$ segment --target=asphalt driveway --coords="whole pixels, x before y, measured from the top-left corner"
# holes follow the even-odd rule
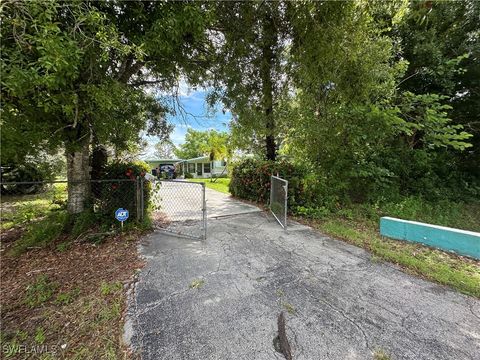
[[[284,359],[274,348],[274,339],[277,334],[277,318],[281,310],[285,312],[287,333],[294,359],[372,359],[375,353],[387,353],[391,359],[480,359],[480,301],[444,287],[406,274],[391,264],[375,261],[364,250],[330,238],[299,224],[292,224],[285,233],[271,216],[261,211],[243,214],[209,219],[207,241],[196,241],[155,232],[146,237],[139,249],[148,263],[140,274],[129,304],[125,337],[143,359]]]

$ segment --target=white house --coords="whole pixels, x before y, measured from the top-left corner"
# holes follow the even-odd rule
[[[193,178],[209,178],[213,176],[227,175],[226,161],[222,160],[217,160],[211,161],[208,155],[200,157],[184,160],[177,163],[176,166],[180,168],[183,174],[187,174],[188,173],[192,174]]]

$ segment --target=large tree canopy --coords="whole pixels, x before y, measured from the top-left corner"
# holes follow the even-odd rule
[[[212,71],[215,90],[210,96],[210,100],[214,102],[220,99],[235,115],[232,126],[236,128],[240,142],[242,137],[252,138],[263,147],[264,156],[269,159],[274,160],[276,156],[277,148],[276,138],[279,134],[280,118],[277,105],[283,89],[282,66],[283,52],[286,45],[286,28],[288,24],[285,18],[285,2],[237,2],[222,2],[215,4],[215,26],[213,35],[216,40],[215,52]]]
[[[403,57],[402,42],[398,43],[390,34],[386,23],[377,19],[379,8],[373,8],[367,3],[343,2],[311,2],[306,6],[293,3],[291,9],[293,40],[291,61],[293,85],[296,91],[291,100],[291,116],[297,120],[288,132],[285,151],[319,170],[330,186],[336,186],[339,193],[345,192],[350,196],[361,197],[373,193],[379,195],[394,188],[399,191],[409,191],[412,184],[412,179],[417,179],[420,188],[426,186],[420,179],[431,178],[441,160],[440,154],[453,151],[461,151],[472,146],[469,142],[471,135],[448,117],[451,108],[447,98],[441,94],[403,91],[401,85],[409,78],[405,73],[410,63]],[[403,6],[383,8],[392,23],[399,22],[409,13]],[[411,168],[405,164],[417,164]]]
[[[474,146],[467,151],[457,154],[457,164],[462,168],[480,177],[480,167],[478,163],[480,159],[480,123],[479,119],[480,103],[480,2],[472,0],[449,2],[411,2],[408,7],[408,11],[403,21],[392,27],[392,36],[396,36],[402,43],[402,54],[409,63],[403,80],[400,85],[401,89],[416,93],[433,93],[447,97],[450,108],[449,113],[454,123],[463,125],[465,129],[475,136],[470,140]]]
[[[430,190],[452,180],[452,176],[445,176],[445,163],[452,164],[452,156],[462,153],[472,154],[472,124],[453,117],[457,114],[456,103],[472,98],[475,88],[465,89],[461,79],[466,74],[461,65],[472,67],[470,60],[478,43],[478,22],[474,23],[477,6],[466,3],[451,6],[447,3],[413,2],[386,3],[382,2],[359,2],[299,1],[295,2],[240,2],[216,7],[214,78],[217,91],[213,92],[212,99],[221,98],[234,115],[231,125],[233,143],[241,148],[258,153],[268,159],[274,159],[277,151],[307,165],[319,173],[321,178],[338,193],[363,196],[372,193],[381,194],[392,189],[402,192]],[[443,44],[434,49],[437,35],[442,34]]]
[[[8,1],[2,5],[1,51],[2,89],[2,161],[20,161],[26,155],[45,148],[55,151],[62,146],[66,149],[68,178],[73,182],[69,189],[69,212],[82,212],[88,191],[89,167],[90,144],[109,144],[120,149],[137,140],[141,129],[150,135],[166,136],[170,129],[165,120],[165,113],[169,110],[162,102],[145,92],[141,87],[152,84],[166,91],[174,87],[182,74],[192,84],[200,79],[200,71],[193,71],[202,60],[202,46],[206,43],[204,30],[208,15],[200,3],[162,2],[126,2],[122,1],[90,2],[31,1],[27,2]]]
[[[214,130],[202,131],[189,128],[187,131],[185,138],[185,142],[175,149],[175,155],[181,159],[186,159],[204,156],[209,156],[212,160],[228,158],[230,154],[229,137],[227,133]]]
[[[172,139],[168,138],[160,141],[155,144],[155,152],[154,154],[156,157],[166,159],[175,157],[175,153],[177,149],[175,145],[171,140]]]
[[[180,77],[192,85],[202,85],[212,90],[208,99],[210,106],[220,100],[233,114],[230,143],[274,161],[278,152],[308,165],[328,186],[348,195],[374,193],[424,191],[442,193],[441,184],[474,189],[474,175],[478,177],[479,113],[479,4],[473,0],[458,2],[406,1],[398,2],[366,1],[250,1],[218,2],[96,1],[70,2],[33,0],[28,2],[8,1],[2,3],[1,49],[2,93],[2,161],[18,162],[39,152],[66,151],[69,185],[69,210],[74,213],[82,211],[89,188],[82,180],[89,179],[89,158],[91,146],[104,145],[120,151],[138,143],[141,132],[166,138],[171,129],[164,115],[173,111],[163,97],[176,87]],[[176,153],[181,158],[209,155],[216,159],[228,155],[224,135],[200,134],[190,131],[186,142]]]

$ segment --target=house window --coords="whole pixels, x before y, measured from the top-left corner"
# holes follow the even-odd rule
[[[209,163],[204,163],[204,173],[210,173],[211,171],[211,164]]]
[[[201,176],[202,174],[202,163],[197,163],[197,175]]]
[[[195,173],[195,163],[188,163],[188,173]]]

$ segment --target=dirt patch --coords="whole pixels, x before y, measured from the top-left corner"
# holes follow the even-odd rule
[[[2,257],[0,294],[2,331],[2,355],[10,355],[15,358],[31,357],[33,349],[43,349],[40,353],[34,354],[33,358],[39,358],[46,355],[56,358],[96,358],[127,357],[128,351],[120,343],[125,305],[125,293],[137,269],[143,266],[137,254],[137,241],[140,233],[130,233],[110,237],[101,244],[81,243],[57,242],[48,248],[31,250],[17,257],[7,256],[5,251],[11,243],[2,238]]]
[[[151,216],[152,224],[155,229],[159,229],[167,227],[171,224],[171,222],[168,216],[168,215],[163,212],[159,211],[154,211]]]
[[[7,243],[11,243],[15,241],[20,238],[25,231],[25,229],[20,227],[15,227],[17,228],[13,228],[6,230],[4,230],[0,231],[0,240],[2,244],[3,248]]]

